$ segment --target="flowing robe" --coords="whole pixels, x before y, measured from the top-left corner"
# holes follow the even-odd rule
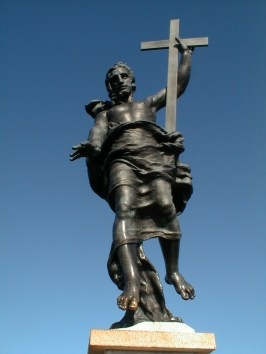
[[[134,208],[136,215],[134,222],[134,229],[128,230],[126,238],[119,238],[119,235],[114,235],[113,241],[108,262],[108,269],[110,277],[120,290],[124,289],[124,283],[123,272],[119,263],[116,250],[119,246],[129,243],[135,243],[139,245],[137,262],[141,281],[139,306],[136,312],[127,311],[123,319],[118,323],[113,325],[113,328],[127,327],[136,323],[147,320],[156,321],[181,321],[173,316],[166,307],[161,284],[156,270],[145,255],[142,246],[142,241],[155,237],[162,237],[168,239],[179,239],[181,235],[178,223],[175,231],[170,229],[160,213],[160,203],[156,195],[156,189],[152,182],[157,179],[166,181],[171,191],[171,197],[178,215],[183,211],[192,193],[192,180],[189,167],[179,162],[179,155],[184,151],[182,135],[177,132],[169,133],[154,123],[147,121],[136,121],[127,123],[109,123],[107,138],[104,141],[100,155],[87,158],[88,175],[92,189],[109,203],[110,207],[115,211],[114,198],[115,192],[118,187],[124,185],[134,188],[136,195]]]
[[[160,213],[158,213],[158,201],[156,197],[156,192],[152,183],[154,179],[162,179],[168,182],[171,187],[173,201],[176,208],[177,214],[182,212],[192,192],[191,178],[188,166],[180,164],[178,160],[179,154],[184,151],[182,134],[176,132],[172,133],[168,133],[163,129],[154,123],[146,121],[137,121],[126,123],[110,123],[108,135],[102,147],[102,151],[100,157],[87,159],[88,171],[92,188],[106,200],[114,211],[114,196],[116,188],[122,185],[128,185],[135,189],[136,197],[135,205],[133,206],[137,213],[136,230],[132,230],[126,240],[114,240],[116,249],[122,243],[140,242],[153,237],[176,238],[180,237],[180,230],[172,231],[168,229],[167,225],[160,217]]]

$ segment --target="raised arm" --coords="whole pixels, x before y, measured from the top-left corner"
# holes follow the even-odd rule
[[[178,73],[177,88],[177,98],[181,96],[184,92],[189,82],[191,70],[191,65],[192,49],[187,47],[179,38],[176,38],[178,49],[181,54],[181,59],[179,65]],[[166,100],[167,88],[164,88],[154,95],[149,97],[147,100],[150,100],[151,106],[153,106],[156,111],[166,106]]]
[[[192,49],[187,47],[179,38],[175,38],[178,44],[178,49],[181,53],[182,54],[181,58],[178,72],[177,91],[177,98],[181,96],[185,91],[190,79],[191,69],[191,67]]]

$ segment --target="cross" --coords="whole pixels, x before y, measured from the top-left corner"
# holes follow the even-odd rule
[[[170,20],[170,30],[169,39],[167,40],[154,41],[144,42],[141,43],[141,50],[146,50],[169,49],[168,60],[167,90],[166,105],[166,120],[165,129],[168,131],[176,131],[176,119],[177,97],[177,90],[178,68],[178,52],[177,43],[175,38],[179,36],[179,20]],[[208,46],[208,37],[202,37],[200,38],[194,38],[182,39],[182,41],[186,46],[193,47],[204,46]]]

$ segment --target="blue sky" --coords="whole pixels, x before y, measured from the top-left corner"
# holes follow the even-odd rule
[[[1,145],[1,238],[1,282],[0,354],[63,354],[86,353],[89,333],[92,328],[107,328],[124,315],[115,305],[119,292],[108,277],[106,263],[111,242],[111,230],[114,216],[107,204],[92,192],[87,181],[84,161],[68,162],[68,156],[73,145],[85,139],[93,121],[85,112],[84,105],[93,99],[107,99],[104,83],[105,73],[110,66],[120,60],[129,64],[135,72],[137,85],[136,100],[156,92],[166,85],[167,51],[140,52],[140,41],[167,39],[170,19],[180,18],[180,38],[209,36],[209,48],[197,48],[193,55],[192,77],[188,89],[178,104],[178,129],[184,134],[186,150],[181,160],[191,165],[194,181],[194,194],[180,220],[183,234],[179,269],[196,288],[197,296],[193,302],[185,302],[165,283],[164,288],[167,305],[171,311],[198,332],[212,332],[216,334],[217,354],[262,354],[265,347],[266,286],[265,259],[266,240],[265,229],[266,170],[265,163],[266,138],[265,75],[265,18],[266,2],[262,0],[201,0],[136,1],[126,0],[93,1],[71,0],[0,0],[0,7]],[[144,244],[149,257],[157,267],[163,281],[164,275],[163,262],[157,239]],[[163,125],[164,114],[162,110],[157,121]]]

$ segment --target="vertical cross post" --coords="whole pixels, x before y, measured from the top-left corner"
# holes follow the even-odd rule
[[[174,38],[179,37],[179,20],[170,20],[170,30],[169,39],[167,40],[144,42],[141,43],[141,50],[169,49],[168,60],[167,88],[166,107],[166,118],[165,129],[168,131],[175,131],[177,128],[177,119],[176,115],[177,109],[177,92],[178,70],[178,51],[176,39]],[[195,47],[200,46],[208,46],[208,37],[203,37],[201,38],[194,38],[182,39],[182,42],[187,46]]]
[[[167,131],[174,131],[176,128],[176,122],[177,100],[177,86],[178,72],[177,68],[178,64],[178,51],[175,38],[179,36],[179,20],[171,20],[170,23],[169,44],[168,65],[167,86],[166,109],[166,118],[165,127]]]

